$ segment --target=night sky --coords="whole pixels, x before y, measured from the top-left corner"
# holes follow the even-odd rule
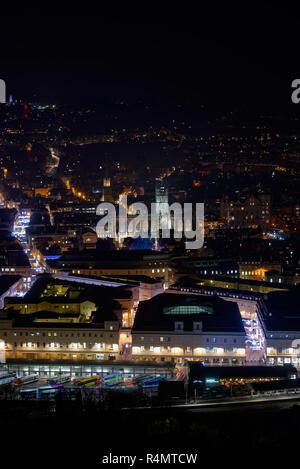
[[[236,106],[283,112],[296,111],[296,106],[291,103],[291,81],[295,78],[300,78],[299,61],[299,18],[291,8],[285,7],[277,8],[264,6],[243,8],[240,1],[240,7],[231,10],[223,8],[173,10],[168,13],[141,11],[139,16],[114,19],[110,16],[25,16],[3,17],[0,35],[1,41],[1,77],[6,80],[8,93],[18,97],[71,104],[100,102],[104,99],[154,100],[189,105],[194,108],[203,103],[209,107],[230,110]]]

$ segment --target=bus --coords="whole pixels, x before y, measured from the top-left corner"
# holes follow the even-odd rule
[[[63,384],[69,382],[71,379],[70,375],[56,375],[58,376],[54,376],[48,379],[47,382],[48,384],[53,385]]]
[[[140,374],[142,375],[135,376],[130,379],[129,383],[132,384],[141,384],[145,381],[149,379],[154,378],[154,375],[152,374]]]
[[[5,372],[0,374],[0,385],[4,384],[8,384],[14,381],[15,377],[15,374],[13,373]]]
[[[58,391],[63,390],[63,386],[62,385],[58,385],[54,388],[50,385],[42,386],[34,388],[21,389],[20,394],[21,398],[32,399],[44,399],[55,395]]]
[[[91,377],[81,378],[74,381],[73,384],[77,386],[94,386],[100,383],[101,379],[101,377],[96,375]]]
[[[101,379],[100,386],[112,386],[121,383],[122,379],[122,373],[118,374],[109,375]]]
[[[39,380],[39,376],[36,374],[31,374],[33,375],[28,375],[17,378],[14,380],[14,384],[17,386],[20,386],[29,384],[35,382]]]
[[[186,377],[186,374],[183,368],[177,368],[177,373],[175,378],[174,381],[184,381]]]
[[[142,383],[142,387],[145,388],[149,388],[158,386],[159,382],[165,380],[166,380],[166,375],[161,375],[147,380]]]

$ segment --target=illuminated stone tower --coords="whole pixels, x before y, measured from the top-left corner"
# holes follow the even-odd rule
[[[156,181],[155,192],[155,201],[157,205],[156,208],[159,213],[159,229],[163,228],[162,227],[166,228],[170,228],[171,224],[170,224],[168,204],[168,189],[166,183],[165,184],[163,180],[158,180]]]
[[[112,203],[113,201],[112,193],[111,182],[110,178],[108,174],[108,169],[106,166],[105,176],[103,179],[103,186],[101,200],[103,202],[108,202]]]

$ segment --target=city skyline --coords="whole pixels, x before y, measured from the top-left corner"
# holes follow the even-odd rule
[[[0,32],[1,87],[0,124],[0,415],[3,447],[11,461],[41,468],[48,460],[57,467],[95,467],[116,464],[146,467],[150,464],[189,463],[201,467],[207,459],[211,465],[223,465],[226,460],[242,464],[238,449],[261,462],[259,451],[269,460],[279,452],[291,458],[297,446],[300,427],[300,148],[300,92],[297,56],[299,17],[287,4],[279,6],[223,4],[174,7],[165,11],[150,4],[132,13],[127,5],[111,14],[77,14],[74,6],[68,16],[29,14],[3,17]]]

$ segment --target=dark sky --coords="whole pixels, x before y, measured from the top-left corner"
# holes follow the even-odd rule
[[[6,79],[8,92],[28,99],[34,95],[43,100],[56,100],[69,103],[100,101],[104,98],[145,98],[177,102],[188,102],[195,106],[202,102],[213,107],[222,107],[229,110],[233,106],[257,106],[263,109],[281,110],[290,107],[291,81],[295,78],[300,78],[299,61],[299,17],[289,6],[278,8],[263,5],[245,8],[240,1],[240,7],[220,9],[217,5],[205,10],[188,8],[169,12],[145,11],[133,18],[129,15],[116,19],[111,16],[26,16],[2,17],[1,40],[1,78]]]

